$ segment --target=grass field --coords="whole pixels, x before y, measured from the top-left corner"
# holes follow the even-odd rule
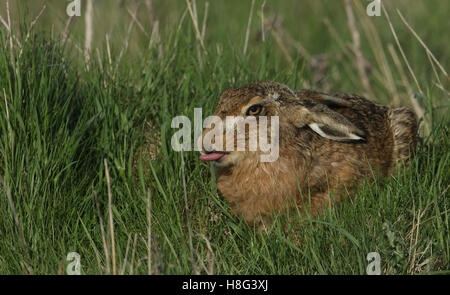
[[[81,254],[81,274],[366,274],[367,253],[380,253],[382,274],[407,274],[450,273],[449,183],[450,178],[449,85],[448,73],[450,57],[448,37],[450,2],[437,0],[411,0],[383,1],[388,15],[369,17],[366,12],[367,1],[322,0],[300,1],[208,1],[127,1],[95,0],[91,11],[87,1],[82,1],[82,16],[70,18],[65,14],[68,1],[1,1],[0,10],[0,274],[66,274],[68,252]],[[173,117],[183,114],[193,119],[193,108],[202,107],[204,117],[212,113],[221,91],[259,80],[276,80],[296,89],[309,88],[332,92],[360,93],[377,102],[397,106],[410,105],[421,118],[420,140],[416,157],[400,176],[365,183],[354,199],[313,218],[294,217],[291,223],[286,216],[278,216],[269,231],[259,231],[230,213],[228,204],[216,189],[211,167],[200,161],[197,152],[174,153],[169,142],[175,130],[169,126]]]

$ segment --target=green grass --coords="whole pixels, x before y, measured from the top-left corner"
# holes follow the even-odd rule
[[[212,112],[222,90],[258,80],[274,80],[297,89],[309,87],[330,91],[367,92],[359,76],[349,45],[352,41],[343,2],[322,1],[267,3],[266,17],[283,17],[285,54],[267,27],[264,43],[261,38],[259,13],[262,2],[256,1],[247,55],[242,54],[251,2],[241,1],[211,2],[205,37],[206,55],[197,41],[189,12],[178,28],[179,18],[185,10],[186,2],[155,1],[155,12],[160,21],[161,41],[149,47],[149,39],[136,25],[129,36],[127,30],[131,18],[119,1],[97,1],[95,8],[96,23],[91,64],[86,68],[84,56],[75,45],[83,47],[84,25],[82,17],[73,24],[69,40],[63,45],[59,36],[67,19],[62,1],[49,1],[46,10],[26,39],[31,21],[42,7],[39,0],[12,7],[14,49],[10,49],[10,36],[5,28],[0,29],[0,218],[0,274],[50,274],[65,273],[67,253],[74,251],[80,254],[83,275],[112,272],[112,248],[109,215],[111,211],[114,224],[114,259],[120,274],[126,257],[125,273],[148,274],[148,228],[147,200],[151,198],[151,272],[165,274],[213,273],[218,274],[366,274],[368,252],[380,253],[382,274],[450,273],[449,197],[450,153],[448,93],[435,86],[438,81],[448,90],[448,79],[436,67],[436,75],[423,48],[401,22],[392,4],[387,7],[405,53],[423,91],[416,99],[425,113],[417,155],[401,176],[366,182],[353,198],[315,218],[278,216],[268,232],[257,230],[231,214],[227,203],[217,190],[210,166],[199,161],[197,152],[185,152],[183,167],[180,154],[171,150],[170,139],[175,130],[170,128],[171,119],[179,114],[193,118],[194,107],[202,107],[204,117]],[[353,5],[362,38],[362,51],[370,64],[367,74],[371,84],[370,98],[378,102],[395,105],[410,105],[408,91],[419,93],[397,49],[385,17],[370,18],[359,13],[358,6]],[[446,36],[447,9],[434,9],[431,2],[448,7],[448,2],[418,1],[414,7],[407,1],[399,1],[397,6],[446,70],[450,60]],[[320,71],[289,42],[287,34],[302,44],[312,56],[327,54],[326,80],[314,78]],[[390,43],[397,53],[407,80],[406,84],[388,49]],[[148,21],[143,8],[137,15],[147,34],[151,34],[153,26]],[[106,44],[106,32],[111,38],[111,64]],[[203,18],[204,1],[198,1],[199,19]],[[120,60],[120,53],[128,37],[129,46]],[[112,198],[111,209],[108,205],[108,179]],[[187,208],[182,177],[186,180]],[[107,7],[111,17],[101,17]],[[108,164],[109,179],[106,174],[105,158]],[[390,71],[394,80],[385,80]],[[328,17],[332,29],[323,22]],[[0,15],[7,20],[3,6]],[[129,7],[133,12],[136,4],[132,2]]]

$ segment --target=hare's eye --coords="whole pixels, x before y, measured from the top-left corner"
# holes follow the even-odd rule
[[[254,105],[249,108],[248,109],[246,115],[251,116],[255,116],[261,113],[261,112],[263,108],[263,106],[259,104],[255,105]]]

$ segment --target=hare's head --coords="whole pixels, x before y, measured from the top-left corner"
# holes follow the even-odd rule
[[[299,98],[295,92],[282,84],[271,82],[260,82],[246,85],[239,88],[226,90],[221,95],[212,120],[207,125],[199,139],[199,147],[202,139],[202,154],[200,159],[204,161],[214,161],[216,165],[221,166],[236,165],[244,159],[253,159],[258,161],[261,155],[271,152],[261,148],[260,136],[267,134],[266,142],[273,146],[278,143],[278,138],[284,144],[295,143],[294,137],[303,129],[310,129],[325,138],[338,141],[355,141],[363,139],[364,133],[342,115],[330,109],[327,105],[345,105],[349,104],[343,99],[325,95],[319,100]],[[258,141],[255,147],[255,137]],[[216,128],[219,124],[223,128]],[[280,148],[284,147],[280,143]]]

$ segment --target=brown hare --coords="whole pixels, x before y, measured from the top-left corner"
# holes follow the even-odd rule
[[[310,90],[294,91],[281,84],[272,82],[259,82],[224,91],[220,97],[214,115],[224,119],[228,116],[278,116],[279,124],[279,155],[277,160],[272,162],[261,162],[257,156],[259,151],[243,151],[221,152],[219,147],[202,145],[201,160],[213,162],[216,169],[218,188],[230,203],[234,213],[240,214],[247,222],[258,223],[267,219],[275,212],[282,212],[293,205],[308,209],[313,214],[345,197],[364,177],[374,174],[389,175],[395,168],[395,163],[401,159],[405,164],[416,146],[417,118],[413,111],[407,108],[392,108],[374,103],[357,95],[342,94],[330,95]],[[204,129],[200,140],[211,129]]]

